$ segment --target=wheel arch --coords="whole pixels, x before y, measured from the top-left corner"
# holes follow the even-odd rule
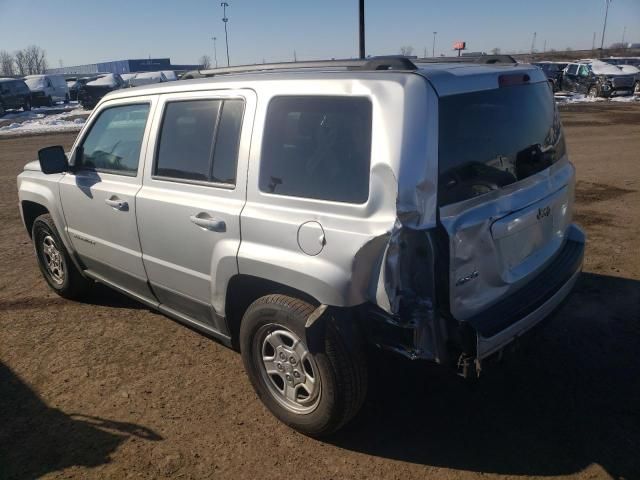
[[[41,203],[29,200],[21,200],[21,208],[23,220],[25,226],[30,237],[32,236],[32,230],[33,224],[38,216],[45,214],[50,214],[48,208]]]
[[[303,291],[279,282],[247,274],[236,274],[229,281],[227,288],[225,302],[225,314],[227,325],[232,341],[233,347],[239,350],[239,337],[240,327],[244,314],[250,305],[257,299],[270,294],[281,294],[307,301],[315,307],[319,306],[321,303],[318,299]]]

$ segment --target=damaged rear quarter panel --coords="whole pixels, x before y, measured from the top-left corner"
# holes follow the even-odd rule
[[[423,193],[430,188],[435,192],[435,184],[425,188],[428,182],[421,182],[423,191],[404,191],[401,201],[398,189],[401,178],[407,183],[418,175],[426,177],[427,162],[404,161],[404,157],[425,159],[426,154],[427,84],[423,77],[411,74],[387,73],[383,80],[350,79],[314,81],[275,82],[260,92],[249,165],[247,202],[241,217],[242,241],[238,255],[239,273],[260,276],[304,291],[322,303],[334,306],[353,306],[376,300],[378,279],[388,238],[394,228],[398,214],[396,206],[401,204],[412,224],[417,225],[435,221],[435,208],[427,214],[421,210],[430,202]],[[372,106],[372,139],[369,196],[365,204],[352,204],[266,193],[259,190],[259,167],[264,124],[270,99],[279,95],[316,95],[319,90],[325,95],[350,95],[370,98]],[[302,251],[297,239],[298,229],[307,222],[318,222],[324,231],[325,243],[319,254],[310,255]],[[411,171],[400,170],[400,165],[420,165]]]

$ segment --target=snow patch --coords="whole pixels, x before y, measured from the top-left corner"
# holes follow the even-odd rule
[[[67,132],[80,131],[87,118],[75,118],[71,121],[67,118],[78,115],[86,115],[88,111],[80,109],[76,109],[61,113],[49,115],[43,113],[25,112],[20,112],[16,114],[9,114],[1,118],[4,119],[9,118],[23,120],[22,122],[13,122],[8,125],[0,126],[0,136],[57,132]]]
[[[597,97],[589,97],[584,94],[560,93],[555,94],[556,103],[561,104],[591,103],[606,102],[629,103],[633,103],[635,102],[640,103],[640,96],[636,95],[622,96],[609,98]]]

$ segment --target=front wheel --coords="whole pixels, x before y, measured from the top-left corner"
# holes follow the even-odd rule
[[[70,98],[69,94],[66,94],[65,97],[64,103],[67,104],[70,102]]]
[[[31,100],[29,99],[25,99],[23,106],[23,110],[26,112],[31,110],[32,109]]]
[[[32,229],[32,236],[37,256],[38,264],[45,279],[51,288],[60,296],[71,299],[78,299],[84,296],[93,283],[83,276],[74,264],[59,235],[50,214],[44,214],[35,219]]]
[[[640,81],[637,81],[634,86],[633,93],[636,95],[640,95]]]
[[[346,340],[330,321],[322,326],[322,332],[314,332],[323,339],[310,339],[318,345],[313,354],[306,342],[305,322],[314,310],[312,305],[302,300],[282,295],[268,295],[257,300],[250,306],[243,317],[240,332],[240,343],[245,369],[256,392],[268,409],[281,421],[304,434],[316,437],[326,436],[342,427],[358,412],[365,398],[367,382],[367,370],[363,349],[356,339]]]
[[[593,86],[589,88],[588,93],[588,97],[590,98],[594,98],[598,97],[598,88],[595,86]]]

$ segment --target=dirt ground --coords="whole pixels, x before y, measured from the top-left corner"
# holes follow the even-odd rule
[[[304,479],[517,478],[640,478],[640,105],[602,104],[563,107],[569,151],[578,171],[576,218],[589,235],[584,272],[571,298],[520,351],[491,368],[473,388],[445,372],[414,363],[382,357],[376,360],[374,381],[363,413],[346,429],[324,443],[304,437],[277,422],[258,401],[244,374],[240,355],[106,288],[98,288],[86,302],[75,303],[58,298],[48,290],[37,268],[33,250],[17,211],[16,177],[24,163],[35,158],[37,149],[50,144],[71,145],[73,134],[0,139],[0,413],[0,479],[59,478],[297,478]]]

